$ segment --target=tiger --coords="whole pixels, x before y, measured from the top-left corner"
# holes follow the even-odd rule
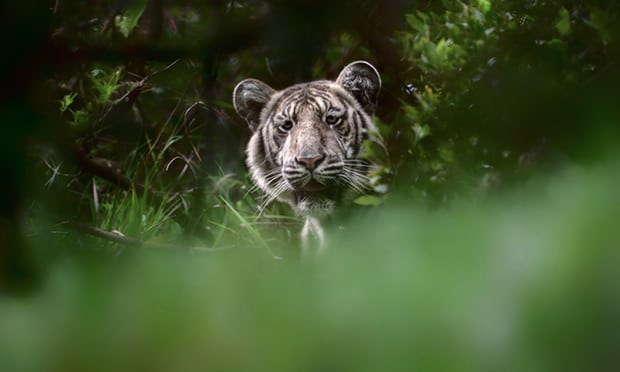
[[[318,242],[319,253],[325,250],[325,236],[319,220],[330,215],[337,206],[351,195],[365,194],[372,189],[370,173],[379,166],[365,158],[365,141],[372,141],[384,148],[383,141],[373,121],[378,95],[381,88],[381,78],[376,68],[367,61],[356,61],[345,66],[334,81],[320,80],[296,84],[281,90],[276,90],[260,80],[249,78],[238,83],[233,91],[233,105],[235,110],[247,123],[252,133],[246,149],[246,164],[255,187],[265,193],[265,206],[275,200],[288,203],[298,215],[306,218],[301,233],[303,255],[308,251],[311,239]]]

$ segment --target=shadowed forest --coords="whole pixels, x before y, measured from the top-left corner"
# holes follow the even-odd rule
[[[11,0],[1,5],[0,117],[0,371],[59,370],[469,370],[616,370],[620,340],[620,104],[620,2],[609,0],[582,2],[567,0],[316,1]],[[374,176],[375,193],[359,197],[325,221],[328,249],[325,256],[301,261],[299,235],[303,221],[284,204],[270,203],[253,186],[244,163],[244,150],[252,131],[233,109],[232,92],[239,80],[256,77],[278,90],[303,81],[335,79],[346,64],[358,60],[370,61],[381,74],[382,84],[375,120],[388,151],[367,150],[382,166]]]

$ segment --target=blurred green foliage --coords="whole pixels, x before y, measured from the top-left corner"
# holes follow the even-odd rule
[[[303,262],[272,260],[260,249],[180,255],[173,252],[126,254],[114,259],[90,252],[90,260],[62,259],[54,265],[41,291],[27,299],[0,299],[0,367],[3,371],[24,370],[272,370],[416,370],[613,370],[616,365],[620,306],[618,294],[620,255],[616,224],[620,215],[618,160],[589,169],[574,166],[519,191],[506,194],[501,201],[462,201],[436,213],[411,209],[409,200],[400,198],[375,213],[354,219],[344,228],[332,227],[330,254],[316,260]]]
[[[14,52],[2,64],[0,163],[5,172],[0,192],[0,370],[184,370],[188,369],[249,370],[614,370],[620,332],[617,265],[620,240],[615,225],[620,216],[618,165],[620,26],[620,2],[599,0],[584,3],[570,0],[314,1],[68,1],[58,0],[51,8],[26,0],[0,13],[15,16],[2,22],[3,48]],[[346,63],[364,58],[379,68],[383,82],[376,122],[389,150],[367,147],[368,154],[385,165],[374,181],[380,195],[364,195],[325,222],[330,247],[327,256],[298,262],[299,221],[284,205],[264,205],[243,168],[243,150],[250,132],[229,103],[232,89],[243,78],[256,77],[277,88],[313,78],[334,78]],[[4,295],[26,288],[23,298]]]

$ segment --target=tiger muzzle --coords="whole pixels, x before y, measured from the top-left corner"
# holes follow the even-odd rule
[[[307,170],[311,172],[315,169],[316,169],[319,164],[325,159],[325,154],[315,154],[308,156],[309,155],[304,155],[299,157],[295,157],[295,162],[300,165],[304,166]]]

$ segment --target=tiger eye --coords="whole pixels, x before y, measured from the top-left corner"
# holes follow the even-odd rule
[[[287,132],[291,130],[293,126],[293,122],[290,120],[285,120],[279,127],[282,131]]]
[[[342,118],[341,116],[337,116],[333,114],[328,114],[325,119],[325,121],[327,124],[332,126],[335,125],[339,124],[341,122]]]

